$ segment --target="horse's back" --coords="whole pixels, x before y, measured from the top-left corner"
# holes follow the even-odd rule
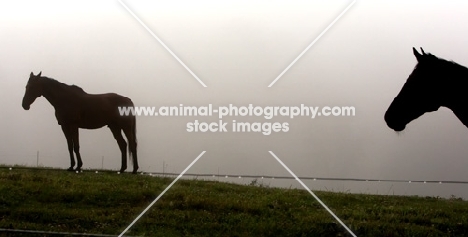
[[[129,123],[133,116],[122,116],[120,112],[121,108],[129,107],[133,107],[134,105],[131,99],[127,97],[114,93],[107,93],[105,94],[88,94],[82,98],[80,117],[80,127],[92,129],[108,125],[109,126],[117,126],[121,127]]]
[[[97,107],[101,109],[110,110],[108,109],[114,110],[118,108],[116,107],[133,107],[134,105],[131,99],[127,97],[114,93],[106,93],[104,94],[87,94],[82,100],[82,106],[90,108]]]

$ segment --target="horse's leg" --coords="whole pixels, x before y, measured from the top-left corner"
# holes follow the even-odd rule
[[[124,172],[127,168],[127,144],[122,135],[121,130],[121,129],[117,127],[109,126],[110,129],[113,135],[117,142],[120,149],[122,155],[121,156],[122,161],[121,166],[120,172]]]
[[[61,127],[64,134],[66,138],[67,142],[70,159],[71,165],[67,170],[69,171],[73,171],[74,170],[73,167],[75,166],[75,162],[73,152],[73,142],[71,134],[71,131],[69,126],[62,125]]]
[[[127,138],[129,145],[130,153],[132,157],[133,165],[133,173],[136,174],[139,167],[138,165],[137,152],[136,134],[135,134],[134,130],[128,128],[124,128],[123,130]]]
[[[77,127],[71,127],[71,132],[73,140],[73,149],[75,153],[77,160],[77,166],[76,171],[80,171],[82,167],[83,164],[79,150],[80,149],[79,142],[79,128]]]

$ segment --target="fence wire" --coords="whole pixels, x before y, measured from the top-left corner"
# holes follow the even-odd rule
[[[440,184],[468,184],[468,181],[452,180],[420,180],[398,179],[375,179],[353,178],[325,177],[298,176],[299,180],[320,181],[343,181],[366,182],[381,182],[404,183],[417,183]],[[206,173],[202,174],[196,173],[185,173],[183,177],[206,178],[236,178],[243,179],[241,178],[258,179],[278,179],[291,180],[296,178],[289,176],[260,175],[229,174],[218,174]],[[59,168],[25,167],[13,167],[1,166],[0,169],[17,169],[36,170],[65,171]],[[177,177],[180,173],[156,172],[140,172],[140,174],[161,177]],[[115,170],[111,170],[87,169],[82,172],[105,173],[119,173]]]

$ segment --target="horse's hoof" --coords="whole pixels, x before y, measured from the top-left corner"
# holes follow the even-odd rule
[[[74,167],[71,167],[66,170],[68,171],[76,171],[72,168]]]
[[[137,174],[137,170],[135,170],[131,173],[133,174]]]

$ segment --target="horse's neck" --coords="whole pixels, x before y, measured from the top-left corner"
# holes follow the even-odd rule
[[[464,125],[468,127],[468,107],[465,103],[464,108],[463,106],[459,106],[451,108],[449,107],[457,117]]]
[[[465,73],[457,74],[447,81],[451,81],[453,83],[447,84],[450,86],[444,87],[443,97],[444,97],[442,105],[452,110],[456,116],[460,119],[463,124],[468,127],[468,96],[467,89],[466,85],[468,81],[468,69]]]
[[[59,109],[59,108],[63,107],[64,103],[68,103],[72,102],[77,95],[70,90],[66,86],[62,85],[58,82],[54,81],[46,81],[44,82],[43,91],[43,95],[52,105],[55,109]],[[70,103],[68,106],[72,106]]]

